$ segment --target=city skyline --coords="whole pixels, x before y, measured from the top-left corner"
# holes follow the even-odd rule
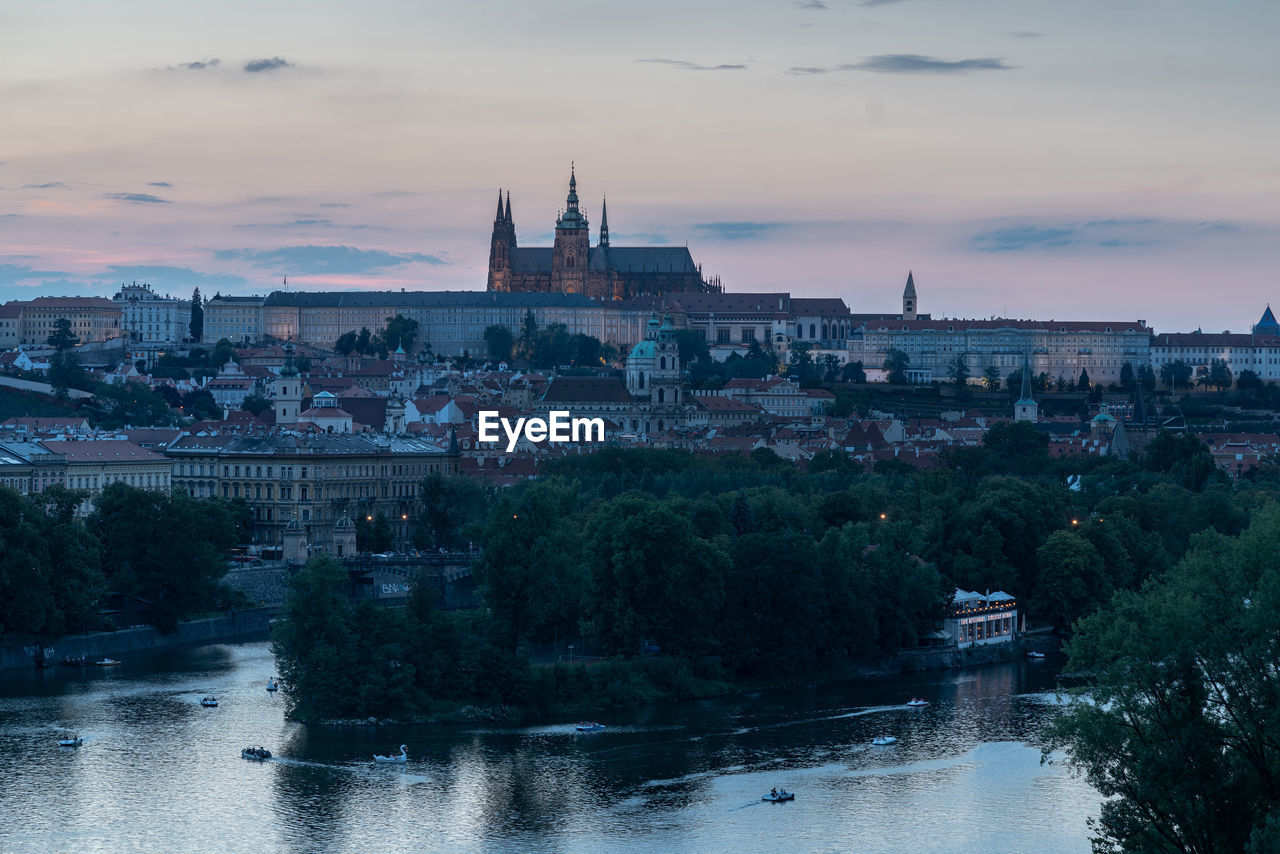
[[[778,291],[843,298],[855,312],[895,311],[908,268],[915,270],[922,311],[961,317],[1141,317],[1158,330],[1246,331],[1269,301],[1279,219],[1280,169],[1267,145],[1278,124],[1269,96],[1277,75],[1268,40],[1280,13],[1264,3],[1233,3],[1231,15],[1199,3],[1054,4],[812,1],[623,5],[493,3],[483,7],[378,3],[358,12],[333,3],[297,11],[235,2],[201,14],[159,3],[58,3],[0,10],[0,51],[7,59],[0,111],[20,118],[0,131],[0,299],[111,293],[133,278],[175,295],[268,293],[286,276],[298,289],[483,290],[495,191],[510,189],[520,245],[549,245],[573,160],[596,242],[601,199],[608,194],[614,243],[688,245],[708,276],[721,276],[728,291]]]

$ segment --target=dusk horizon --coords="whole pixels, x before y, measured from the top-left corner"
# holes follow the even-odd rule
[[[500,4],[484,15],[461,4],[424,9],[379,3],[364,15],[332,6],[305,17],[235,4],[198,25],[161,4],[136,3],[108,14],[92,4],[68,3],[0,13],[11,70],[0,90],[0,110],[21,118],[0,141],[0,299],[111,294],[134,279],[176,296],[267,294],[287,279],[298,290],[483,290],[495,193],[510,191],[520,246],[549,246],[573,161],[595,242],[601,203],[607,196],[614,245],[682,246],[730,292],[773,292],[842,298],[856,314],[894,311],[908,269],[914,271],[924,309],[939,318],[1143,319],[1157,331],[1247,331],[1270,301],[1280,175],[1265,144],[1277,123],[1267,95],[1275,76],[1265,35],[1277,11],[1259,2],[1232,16],[1191,3],[1158,18],[1137,8],[1086,3],[1074,17],[1050,4],[986,3],[971,11],[928,2],[833,2],[653,6],[651,11],[557,3],[531,14],[519,4]]]

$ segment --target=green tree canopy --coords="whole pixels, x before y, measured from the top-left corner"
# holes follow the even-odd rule
[[[1059,748],[1105,798],[1094,829],[1096,851],[1139,852],[1273,852],[1280,849],[1280,746],[1274,722],[1280,718],[1280,680],[1276,670],[1275,645],[1280,633],[1280,570],[1273,558],[1280,546],[1280,513],[1271,505],[1238,540],[1216,535],[1202,536],[1177,569],[1145,585],[1140,593],[1120,591],[1106,609],[1081,621],[1068,647],[1068,670],[1090,675],[1087,693],[1069,707],[1050,730],[1046,752]]]
[[[198,287],[193,290],[190,311],[189,332],[193,340],[197,342],[202,341],[204,322],[203,302]]]
[[[905,384],[907,380],[905,372],[909,364],[909,356],[902,351],[891,348],[886,355],[882,367],[887,373],[888,382],[896,384]]]
[[[499,362],[510,360],[513,354],[515,339],[510,329],[506,325],[495,324],[486,327],[483,334],[487,349],[489,359]]]
[[[180,618],[214,607],[227,596],[219,581],[227,570],[227,558],[231,548],[239,541],[248,520],[245,505],[216,499],[195,499],[180,491],[173,494],[140,489],[118,482],[108,485],[97,498],[86,525],[102,545],[103,566],[112,589],[128,593],[153,604],[155,624],[164,630],[172,630]],[[173,531],[182,531],[182,536],[174,537]]]
[[[72,332],[72,323],[68,318],[60,317],[55,320],[52,333],[47,338],[47,344],[59,351],[69,350],[79,344],[79,338]]]

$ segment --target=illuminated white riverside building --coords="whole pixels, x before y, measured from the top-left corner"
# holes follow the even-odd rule
[[[1017,604],[1015,598],[1001,591],[985,594],[957,589],[953,603],[944,621],[943,630],[953,644],[963,647],[976,644],[981,645],[1011,642],[1019,628]]]
[[[1029,355],[1032,373],[1075,382],[1084,369],[1093,384],[1117,383],[1126,361],[1134,371],[1151,363],[1152,333],[1143,321],[1047,321],[1000,319],[984,320],[879,318],[864,322],[850,337],[850,361],[861,361],[865,367],[880,368],[891,348],[908,355],[908,374],[916,381],[945,380],[956,357],[964,355],[970,376],[978,382],[990,366],[997,369],[1002,379],[1023,366],[1024,353]]]

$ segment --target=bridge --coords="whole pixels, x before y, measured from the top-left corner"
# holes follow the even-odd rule
[[[418,554],[360,554],[343,558],[342,562],[350,577],[355,598],[394,599],[407,597],[412,580],[424,579],[440,589],[446,607],[464,607],[475,603],[470,579],[472,562],[479,556],[479,550],[423,552]]]

